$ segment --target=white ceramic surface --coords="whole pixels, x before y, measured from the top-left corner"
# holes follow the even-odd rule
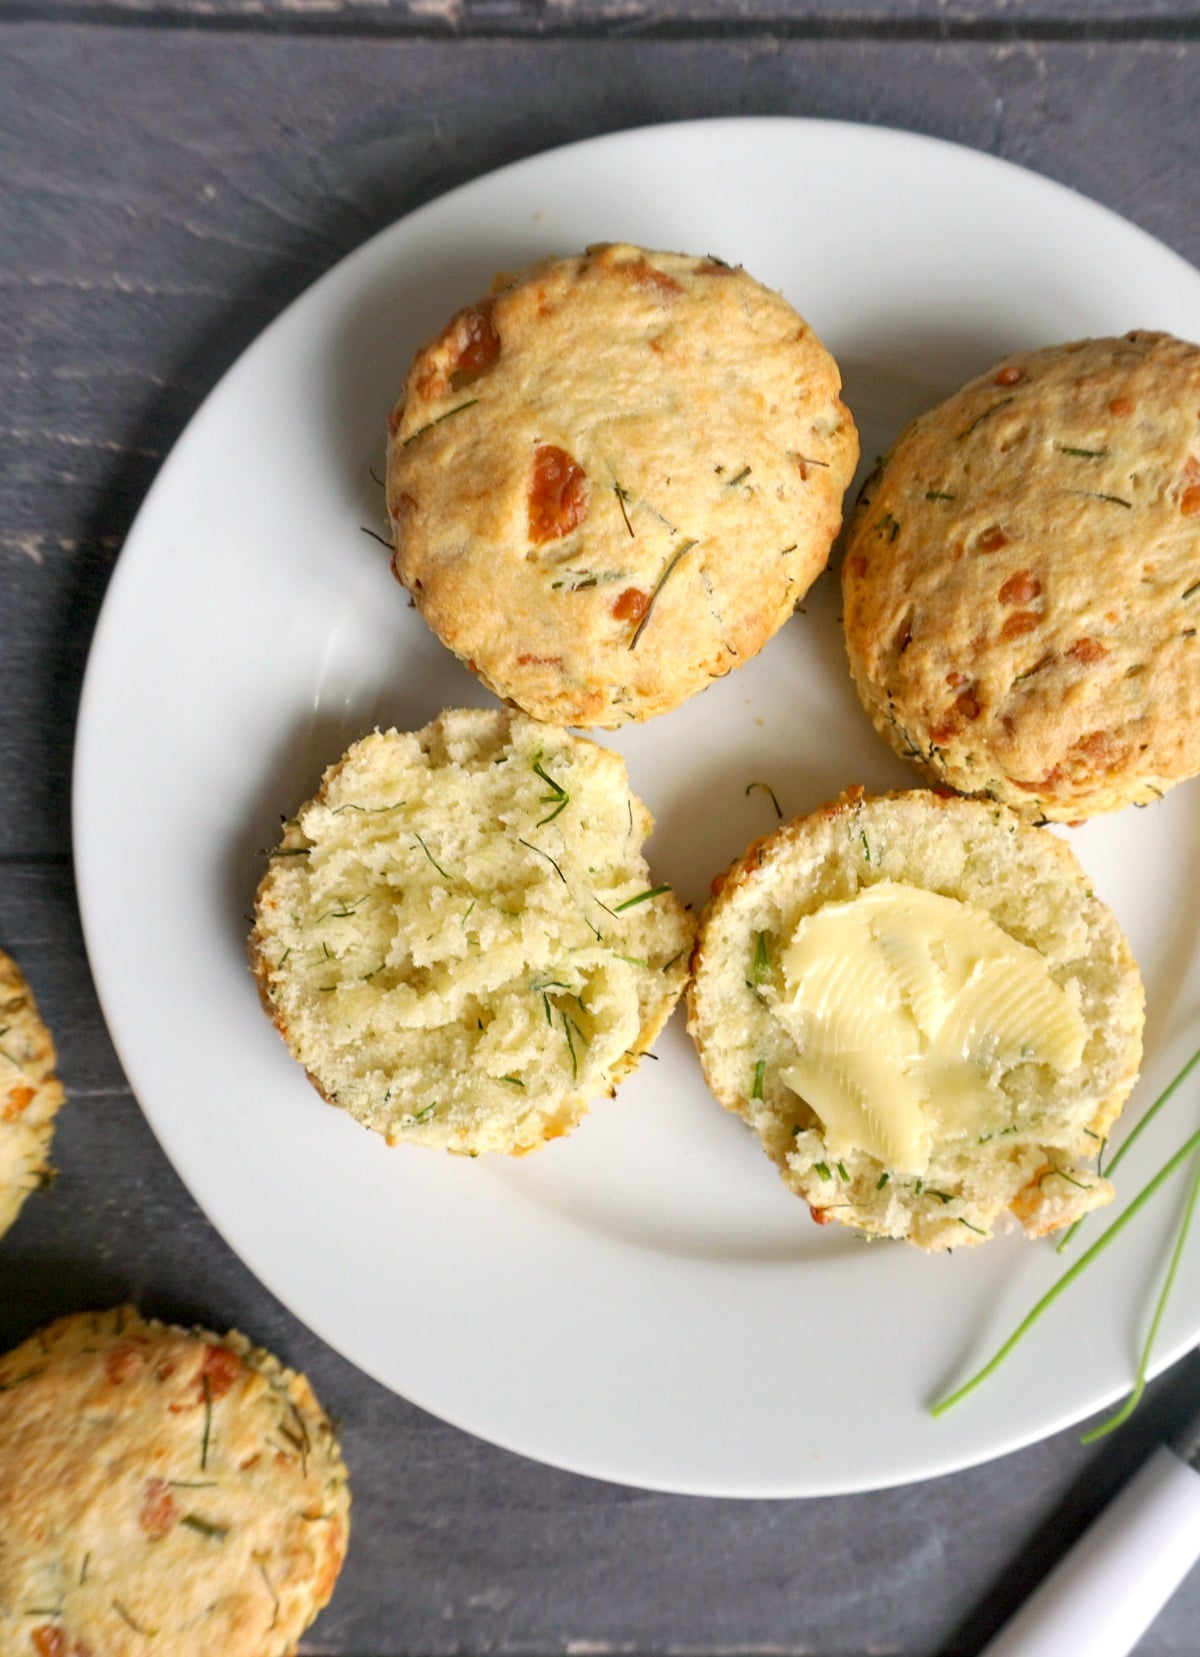
[[[385,231],[332,271],[273,324],[213,391],[162,470],[121,555],[95,638],[80,717],[75,778],[75,860],[89,953],[108,1022],[131,1083],[167,1154],[230,1245],[297,1315],[354,1362],[418,1404],[477,1434],[550,1463],[631,1484],[711,1494],[798,1495],[884,1486],[966,1466],[1046,1435],[1116,1397],[1128,1382],[1181,1187],[1165,1192],[980,1392],[935,1424],[927,1405],[989,1351],[1061,1268],[1052,1248],[1011,1238],[935,1259],[814,1226],[740,1125],[711,1101],[678,1014],[639,1073],[572,1136],[521,1162],[455,1160],[385,1144],[318,1099],[260,1011],[244,957],[245,918],[275,830],[352,738],[379,722],[416,727],[447,706],[490,700],[416,619],[364,524],[381,531],[384,421],[414,347],[501,269],[607,238],[720,255],[782,290],[835,352],[869,460],[908,418],[1009,350],[1141,326],[1200,338],[1200,274],[1137,229],[1067,190],[981,154],[886,130],[777,119],[674,125],[605,137],[528,160],[463,187]],[[612,737],[660,825],[649,846],[653,871],[698,905],[713,874],[775,821],[763,780],[794,815],[850,785],[904,786],[913,780],[870,730],[844,668],[835,583],[827,576],[761,657],[672,714]],[[1143,812],[1131,810],[1074,834],[1078,852],[1127,928],[1150,995],[1146,1071],[1127,1120],[1148,1104],[1200,1034],[1200,783]],[[1121,1189],[1131,1195],[1198,1119],[1193,1087],[1126,1159]],[[1160,1364],[1200,1339],[1200,1233],[1163,1328]]]

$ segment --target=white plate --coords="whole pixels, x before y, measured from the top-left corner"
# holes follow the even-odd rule
[[[80,719],[75,780],[75,864],[91,962],[120,1058],[156,1134],[198,1201],[240,1256],[297,1315],[355,1363],[413,1401],[481,1436],[559,1466],[647,1487],[712,1494],[799,1495],[878,1487],[966,1466],[1047,1434],[1116,1397],[1127,1383],[1180,1188],[1165,1193],[980,1393],[935,1424],[926,1406],[991,1348],[1061,1267],[1052,1249],[1012,1239],[934,1259],[814,1226],[740,1125],[709,1097],[678,1014],[641,1071],[569,1138],[524,1161],[458,1160],[386,1145],[319,1100],[260,1011],[244,959],[245,918],[275,830],[349,741],[378,722],[417,727],[445,707],[489,700],[422,627],[361,524],[383,528],[378,487],[385,417],[414,347],[501,268],[613,238],[736,259],[795,303],[838,357],[868,458],[909,418],[1007,351],[1150,326],[1200,338],[1200,274],[1129,224],[1058,186],[979,154],[893,131],[760,118],[662,127],[594,140],[508,167],[422,208],[341,263],[269,328],[209,397],[164,467],[123,550],[94,641]],[[712,875],[774,821],[761,779],[794,815],[851,784],[910,784],[860,712],[844,664],[834,584],[824,577],[807,606],[759,658],[678,711],[611,739],[658,819],[652,869],[698,904]],[[1175,1069],[1199,1031],[1200,794],[1193,783],[1146,812],[1130,810],[1075,835],[1078,851],[1130,934],[1149,988],[1148,1060],[1135,1114]],[[1200,1232],[1159,1341],[1163,1363],[1200,1338]],[[1130,1194],[1196,1122],[1194,1089],[1128,1159],[1122,1186]]]

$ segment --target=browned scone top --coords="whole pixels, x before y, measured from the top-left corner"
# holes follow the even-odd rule
[[[0,1359],[0,1652],[5,1657],[206,1657],[287,1657],[334,1589],[348,1539],[349,1490],[334,1432],[305,1379],[233,1331],[224,1337],[142,1319],[131,1306],[61,1318]]]
[[[744,273],[715,259],[605,245],[496,280],[491,296],[457,314],[441,334],[418,351],[390,423],[386,497],[395,540],[394,569],[434,632],[501,697],[552,724],[613,727],[669,710],[757,653],[781,626],[827,561],[859,448],[834,361],[792,306]]]
[[[1200,766],[1200,348],[1162,333],[1133,332],[1121,338],[1082,341],[1012,356],[912,423],[866,485],[852,522],[843,569],[846,639],[853,677],[872,720],[895,749],[937,783],[1004,801],[1027,817],[1069,821],[1154,799]]]

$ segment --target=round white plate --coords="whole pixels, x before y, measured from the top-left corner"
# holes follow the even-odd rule
[[[775,118],[668,126],[605,137],[525,161],[459,189],[382,233],[331,272],[268,329],[208,398],[161,472],[121,555],[92,648],[79,726],[75,781],[75,866],[91,962],[118,1053],[156,1134],[198,1201],[241,1257],[300,1318],[365,1371],[452,1423],[545,1462],[636,1485],[708,1494],[799,1495],[877,1487],[963,1467],[1047,1434],[1116,1397],[1127,1384],[1182,1188],[1165,1191],[980,1392],[935,1423],[927,1406],[992,1348],[1062,1266],[1051,1248],[1012,1238],[934,1258],[815,1226],[750,1138],[708,1095],[678,1013],[642,1070],[568,1138],[523,1161],[453,1159],[386,1144],[319,1100],[261,1012],[245,961],[246,915],[277,828],[350,741],[378,723],[415,728],[446,707],[490,700],[420,623],[363,524],[381,531],[384,422],[414,347],[500,270],[606,238],[714,254],[740,263],[799,307],[839,360],[869,460],[907,419],[1010,350],[1146,326],[1200,338],[1200,275],[1143,233],[1071,192],[983,155],[892,131]],[[827,576],[761,657],[672,714],[610,738],[659,822],[649,848],[653,872],[699,905],[713,875],[775,821],[764,781],[791,816],[854,784],[910,785],[859,709],[844,662],[835,582]],[[1129,810],[1074,835],[1079,853],[1129,933],[1149,988],[1148,1063],[1130,1115],[1144,1109],[1200,1032],[1200,793],[1192,783],[1148,811]],[[1196,1235],[1158,1346],[1162,1364],[1200,1337],[1200,1234]],[[1195,1089],[1130,1154],[1121,1184],[1130,1195],[1196,1122]]]

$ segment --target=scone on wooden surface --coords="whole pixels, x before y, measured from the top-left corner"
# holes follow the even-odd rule
[[[788,1186],[808,1202],[814,1217],[934,1250],[980,1242],[1006,1212],[1034,1236],[1057,1229],[1112,1198],[1112,1187],[1096,1173],[1096,1156],[1135,1081],[1140,1061],[1144,995],[1136,963],[1112,914],[1095,896],[1069,846],[997,805],[919,791],[874,797],[856,790],[759,842],[721,878],[701,919],[689,997],[689,1025],[710,1087],[720,1102],[751,1124]]]
[[[510,711],[455,710],[418,732],[376,732],[353,746],[289,823],[258,893],[250,956],[264,1005],[321,1094],[391,1141],[408,1140],[467,1154],[528,1151],[571,1130],[596,1097],[611,1092],[651,1045],[683,989],[695,922],[668,887],[654,884],[641,853],[653,819],[629,788],[623,760],[593,743]]]
[[[0,1647],[6,1657],[145,1657],[285,1657],[331,1596],[346,1550],[349,1522],[348,1478],[332,1428],[305,1379],[234,1331],[223,1337],[142,1319],[132,1307],[63,1317],[0,1359]]]
[[[1123,338],[1088,340],[1011,357],[908,426],[867,484],[853,518],[843,565],[845,629],[852,674],[873,722],[898,753],[938,784],[1004,801],[1027,817],[1069,821],[1156,798],[1200,767],[1200,348],[1163,334],[1133,332]]]
[[[49,1150],[55,1117],[65,1098],[55,1071],[56,1056],[52,1037],[40,1016],[31,989],[13,960],[0,950],[0,1237],[12,1226],[28,1194],[50,1178]]]
[[[500,697],[553,724],[613,727],[669,710],[756,654],[783,624],[827,561],[859,450],[834,360],[792,306],[742,271],[715,260],[607,244],[497,280],[491,296],[458,313],[440,335],[418,351],[389,424],[387,498],[395,545],[394,569],[432,629]]]

